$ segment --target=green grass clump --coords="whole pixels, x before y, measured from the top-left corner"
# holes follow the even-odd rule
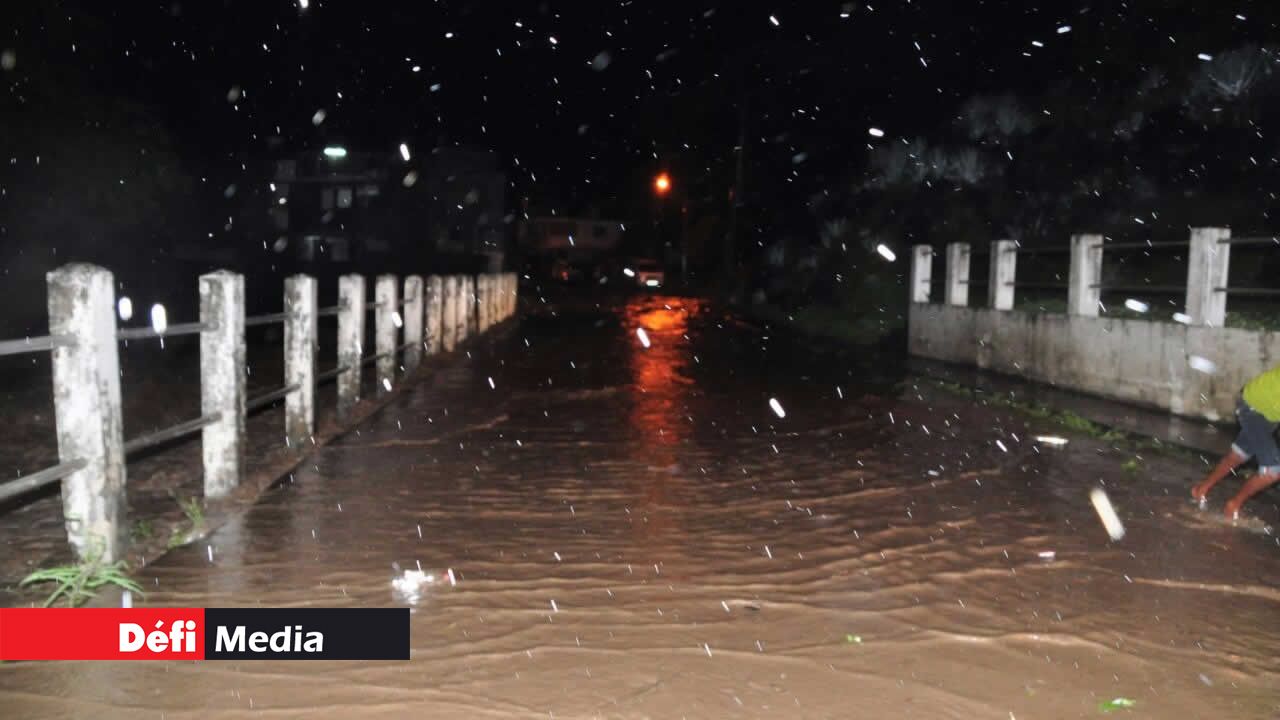
[[[98,550],[80,563],[36,570],[20,581],[19,587],[52,583],[55,587],[42,606],[51,607],[61,598],[68,607],[76,607],[91,599],[99,589],[108,586],[116,586],[133,592],[142,593],[140,586],[126,575],[126,562],[102,563],[102,550]]]
[[[151,538],[154,534],[154,524],[149,520],[144,519],[136,522],[131,529],[130,534],[132,539],[136,542]]]
[[[185,501],[179,501],[180,506],[187,518],[194,527],[198,528],[204,526],[205,518],[203,508],[198,498],[190,498]]]
[[[1127,434],[1122,431],[1108,428],[1069,410],[1057,411],[1046,405],[1017,399],[1009,395],[993,393],[981,397],[987,404],[1019,411],[1037,419],[1051,422],[1065,429],[1108,442],[1117,442],[1126,438]],[[977,393],[972,389],[957,383],[941,381],[932,381],[934,385],[950,393],[972,399],[979,397]]]

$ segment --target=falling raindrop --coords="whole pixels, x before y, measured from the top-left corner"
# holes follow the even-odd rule
[[[770,398],[769,405],[775,414],[780,418],[785,418],[786,414],[784,409],[780,403],[776,398]]]
[[[1125,534],[1125,529],[1105,491],[1100,488],[1094,488],[1090,493],[1090,499],[1104,527],[1113,541],[1117,541],[1123,538]]]
[[[150,310],[150,314],[151,324],[154,331],[159,334],[165,333],[167,329],[167,313],[165,307],[161,304],[154,304]]]

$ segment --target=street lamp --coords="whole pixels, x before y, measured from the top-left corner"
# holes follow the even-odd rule
[[[664,172],[656,176],[654,183],[655,192],[660,195],[665,195],[671,190],[671,181],[669,175]]]
[[[680,250],[681,254],[681,278],[685,279],[687,272],[687,255],[688,233],[687,223],[688,218],[687,195],[680,208],[681,218]],[[670,194],[672,190],[671,178],[667,172],[661,172],[654,178],[654,188],[656,195],[660,198],[664,198]]]

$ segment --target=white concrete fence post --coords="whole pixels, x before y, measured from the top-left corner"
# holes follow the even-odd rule
[[[377,395],[381,396],[390,392],[394,384],[397,361],[396,352],[398,344],[398,337],[396,319],[400,318],[400,308],[398,302],[398,284],[396,275],[385,274],[377,277],[375,285],[375,344],[376,352],[379,356],[376,362]]]
[[[476,278],[477,288],[477,323],[479,332],[484,333],[488,328],[490,324],[490,317],[489,313],[490,301],[490,286],[491,276],[486,273],[482,273]]]
[[[1190,318],[1190,325],[1218,327],[1225,327],[1227,293],[1215,289],[1227,287],[1231,246],[1218,241],[1230,239],[1231,231],[1227,228],[1191,228],[1186,291],[1186,313]]]
[[[436,354],[441,352],[443,337],[444,283],[443,278],[437,275],[432,275],[427,278],[426,287],[425,329],[427,354]]]
[[[445,352],[452,352],[457,344],[458,289],[458,276],[450,275],[443,278],[442,287],[442,339],[441,346]]]
[[[423,341],[424,308],[423,287],[423,278],[418,275],[409,275],[404,282],[404,310],[403,315],[405,352],[403,364],[407,375],[413,373],[420,365],[424,350]]]
[[[365,303],[366,292],[364,276],[356,274],[350,274],[339,277],[338,366],[345,368],[337,377],[338,395],[337,412],[339,420],[346,420],[360,400],[361,394],[362,363],[366,316]]]
[[[495,276],[494,291],[494,320],[495,324],[499,323],[506,319],[506,306],[508,286],[508,275],[505,273],[500,273]]]
[[[291,448],[302,448],[314,435],[315,355],[316,357],[318,313],[317,296],[317,283],[314,277],[299,273],[286,279],[284,305],[286,317],[284,325],[285,360],[285,386],[297,385],[297,389],[288,393],[285,398],[285,421],[287,442]]]
[[[498,297],[496,301],[498,321],[500,322],[508,317],[509,295],[512,289],[508,273],[499,274]]]
[[[913,246],[911,273],[910,282],[911,293],[910,300],[915,303],[928,303],[930,299],[930,287],[932,279],[933,250],[931,246],[922,244]]]
[[[455,340],[457,345],[462,345],[468,337],[470,329],[470,312],[472,303],[468,300],[470,292],[468,277],[464,275],[459,275],[456,282],[455,321]]]
[[[245,367],[246,363],[244,285],[244,276],[227,271],[217,271],[199,277],[200,321],[204,327],[200,334],[201,396],[202,416],[219,414],[219,420],[202,427],[202,446],[205,498],[225,497],[238,485],[243,471],[246,399]]]
[[[1069,315],[1097,317],[1099,313],[1101,290],[1098,286],[1101,281],[1103,236],[1095,234],[1077,234],[1071,236],[1070,257],[1070,271],[1068,289],[1068,304],[1067,311]]]
[[[500,323],[507,318],[506,309],[508,282],[508,277],[506,273],[498,273],[494,279],[494,293],[493,304],[494,324]]]
[[[115,562],[123,557],[126,533],[126,482],[113,273],[89,264],[69,264],[47,273],[49,326],[52,336],[68,336],[72,344],[55,348],[52,353],[52,373],[59,459],[61,463],[84,462],[85,466],[65,477],[61,483],[64,520],[69,540],[77,557],[83,561],[99,555],[103,562]]]
[[[507,284],[507,273],[498,273],[493,276],[492,287],[493,294],[492,303],[492,320],[495,325],[501,323],[505,318],[505,299]]]
[[[1013,284],[1016,278],[1017,246],[1016,242],[1011,240],[1001,240],[992,243],[990,255],[990,267],[988,284],[988,303],[991,308],[998,310],[1013,310],[1015,297],[1015,288]]]
[[[946,267],[946,303],[955,306],[967,306],[969,297],[970,262],[971,258],[970,245],[966,243],[956,242],[947,244]]]
[[[475,336],[478,332],[478,311],[477,276],[473,275],[466,276],[467,290],[467,330],[468,336]]]
[[[496,318],[495,303],[498,275],[493,273],[489,273],[484,276],[485,280],[484,289],[481,295],[483,318],[485,329],[489,329],[497,322]]]

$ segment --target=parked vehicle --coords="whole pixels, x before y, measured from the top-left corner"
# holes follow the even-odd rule
[[[637,285],[642,288],[649,289],[662,288],[665,284],[665,273],[657,262],[650,260],[638,260],[625,269],[623,273],[633,276]]]

